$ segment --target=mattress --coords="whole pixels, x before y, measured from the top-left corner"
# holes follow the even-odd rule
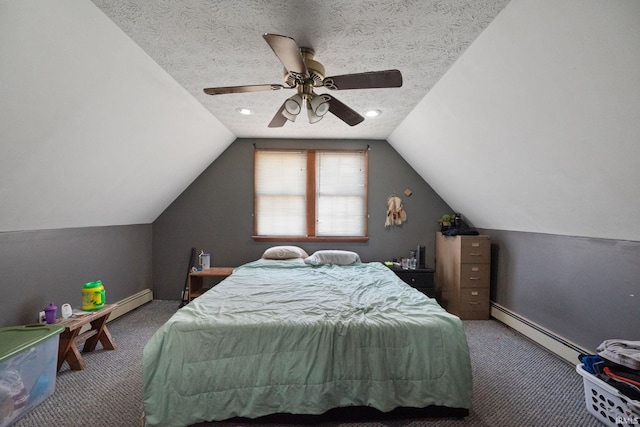
[[[471,405],[472,381],[468,347],[460,319],[446,312],[436,302],[403,282],[381,263],[359,263],[347,266],[331,265],[310,266],[297,259],[288,261],[258,260],[238,267],[233,274],[177,312],[151,337],[143,352],[143,399],[147,426],[179,426],[238,417],[254,418],[270,414],[321,414],[330,409],[351,406],[369,406],[385,412],[400,407],[420,408],[432,405],[469,409]]]

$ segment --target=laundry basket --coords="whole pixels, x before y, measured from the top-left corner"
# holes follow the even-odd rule
[[[583,364],[579,364],[576,368],[577,372],[583,377],[586,406],[588,411],[599,420],[606,425],[616,427],[614,426],[636,427],[640,426],[640,402],[631,399],[627,397],[615,388],[611,386],[585,370]]]

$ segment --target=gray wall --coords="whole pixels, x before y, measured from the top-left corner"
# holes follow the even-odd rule
[[[152,288],[151,270],[151,224],[139,225],[47,230],[0,233],[0,327],[32,323],[37,321],[37,313],[52,301],[59,308],[64,302],[76,307],[81,307],[82,287],[85,282],[101,279],[105,287],[107,302],[115,302],[146,288]]]
[[[403,256],[418,245],[426,245],[426,265],[433,267],[434,249],[434,234],[438,227],[436,221],[442,213],[450,211],[449,207],[386,141],[370,140],[288,140],[238,139],[153,223],[154,297],[162,299],[179,299],[184,286],[190,249],[194,247],[212,253],[212,266],[236,266],[259,258],[267,247],[283,243],[257,243],[253,241],[253,164],[254,142],[257,147],[362,148],[369,146],[369,241],[365,243],[322,244],[296,243],[308,252],[329,248],[353,250],[359,253],[363,261],[382,261]],[[393,191],[402,197],[409,220],[400,227],[385,228],[386,200]],[[414,193],[408,198],[402,192],[409,187]]]
[[[299,140],[258,140],[240,139],[233,143],[153,224],[0,233],[0,327],[34,322],[37,314],[47,303],[80,305],[82,284],[99,278],[105,283],[108,301],[118,301],[146,288],[153,288],[155,298],[178,300],[184,284],[190,247],[211,251],[214,266],[236,266],[258,258],[270,244],[253,242],[253,142],[259,147],[293,147],[302,145],[317,148],[341,147],[358,149],[370,145],[369,170],[369,242],[358,244],[298,244],[309,252],[328,247],[356,250],[366,262],[403,256],[418,244],[426,245],[426,263],[433,268],[435,221],[442,213],[452,211],[385,141]],[[492,300],[591,351],[606,338],[640,339],[640,242],[595,239],[493,230],[481,230],[493,239]],[[408,214],[408,220],[402,227],[384,228],[387,196],[394,192],[401,195]],[[413,191],[411,198],[401,194],[405,187]]]
[[[497,303],[573,342],[593,352],[604,339],[617,338],[631,340],[640,340],[640,242],[622,241],[491,230],[484,230],[492,238],[493,262],[491,298]]]

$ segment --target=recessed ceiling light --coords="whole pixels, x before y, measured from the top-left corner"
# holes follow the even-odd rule
[[[237,112],[243,115],[249,115],[253,114],[253,111],[250,109],[245,107],[241,107],[236,109]]]
[[[371,109],[364,112],[365,116],[370,117],[376,117],[380,115],[381,113],[381,111],[376,109]]]

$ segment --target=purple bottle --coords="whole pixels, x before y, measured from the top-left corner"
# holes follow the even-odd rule
[[[56,323],[57,311],[57,306],[56,306],[52,303],[50,303],[50,305],[44,308],[45,314],[45,320],[47,324],[54,324]]]

